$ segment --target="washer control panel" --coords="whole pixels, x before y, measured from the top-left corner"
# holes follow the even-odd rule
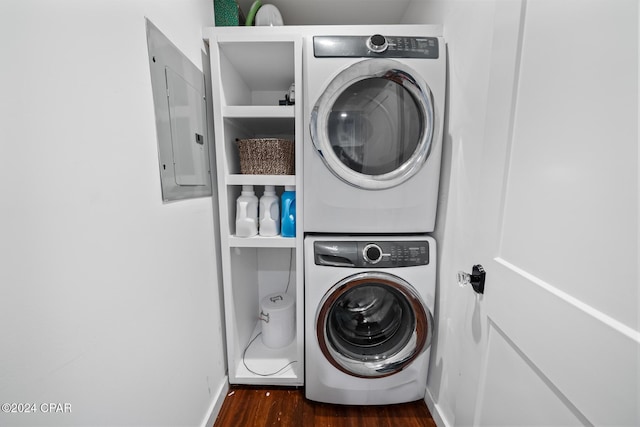
[[[371,57],[394,58],[420,58],[437,59],[439,55],[439,43],[437,37],[397,36],[387,36],[379,34],[375,34],[368,36],[313,36],[314,57]]]
[[[427,241],[316,241],[314,245],[314,259],[316,265],[321,265],[338,267],[375,268],[390,268],[429,265],[429,245]]]

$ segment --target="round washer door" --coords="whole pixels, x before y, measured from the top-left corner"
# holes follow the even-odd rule
[[[431,342],[433,317],[420,296],[410,284],[401,278],[387,273],[375,272],[364,272],[347,277],[333,286],[324,297],[318,309],[316,319],[316,333],[320,348],[325,357],[334,367],[352,376],[368,378],[389,376],[403,369],[428,348]]]
[[[434,124],[434,110],[431,91],[422,78],[412,69],[398,61],[387,59],[368,59],[352,65],[338,74],[327,87],[311,112],[310,130],[313,142],[325,164],[334,175],[349,184],[362,189],[375,190],[390,188],[399,185],[418,172],[428,157],[432,141]]]

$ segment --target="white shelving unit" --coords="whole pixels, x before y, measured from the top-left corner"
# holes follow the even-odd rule
[[[277,193],[281,194],[284,186],[296,186],[296,213],[302,213],[301,181],[302,149],[302,105],[297,92],[296,106],[279,106],[279,100],[283,99],[292,83],[301,89],[302,67],[302,39],[299,35],[269,27],[263,29],[251,28],[218,27],[205,29],[205,38],[209,42],[211,66],[218,192],[226,330],[227,352],[230,384],[302,385],[304,376],[303,331],[303,247],[302,218],[298,214],[296,238],[258,236],[245,238],[235,236],[235,201],[240,194],[242,185],[253,185],[258,197],[262,194],[265,185],[275,185]],[[235,139],[273,137],[295,140],[296,162],[295,175],[240,175],[239,157]],[[274,350],[263,345],[260,335],[254,340],[261,330],[259,300],[272,293],[286,290],[295,300],[296,333],[293,342],[284,348]]]

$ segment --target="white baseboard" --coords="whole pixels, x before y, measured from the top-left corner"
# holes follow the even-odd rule
[[[452,427],[452,424],[444,417],[443,417],[438,404],[434,400],[428,388],[427,387],[425,398],[425,402],[431,414],[434,421],[438,427]]]
[[[209,407],[208,411],[203,420],[201,427],[211,427],[213,426],[228,392],[229,388],[229,384],[227,375],[223,379],[222,383],[218,389],[216,395],[213,396],[212,401]]]

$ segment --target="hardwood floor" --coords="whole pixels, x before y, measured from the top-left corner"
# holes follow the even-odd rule
[[[423,400],[410,403],[382,406],[348,406],[317,403],[304,399],[304,392],[302,388],[232,386],[226,397],[214,427],[256,427],[279,426],[304,427],[437,427]]]

